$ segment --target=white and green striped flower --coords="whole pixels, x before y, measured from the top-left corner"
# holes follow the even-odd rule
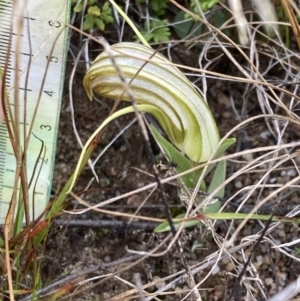
[[[84,86],[90,99],[94,93],[110,99],[130,101],[133,97],[137,107],[140,111],[152,114],[157,120],[166,133],[170,141],[176,146],[178,150],[164,139],[152,125],[151,129],[152,133],[170,160],[178,164],[177,171],[182,172],[190,169],[194,164],[208,161],[214,152],[214,158],[221,156],[228,147],[234,143],[236,139],[226,139],[219,147],[220,137],[213,116],[206,102],[183,73],[166,58],[149,47],[134,43],[119,43],[109,47],[97,57],[84,77]],[[69,187],[70,192],[82,167],[84,157],[88,147],[103,128],[110,122],[116,118],[135,111],[134,106],[129,106],[114,113],[104,120],[98,128],[91,136],[84,146],[80,158]],[[199,173],[192,173],[181,178],[188,187],[195,187],[199,177]],[[206,171],[206,175],[214,166],[210,165]]]
[[[171,142],[190,159],[195,162],[204,162],[208,160],[214,150],[215,151],[219,142],[219,134],[214,119],[206,101],[204,100],[184,74],[176,67],[171,64],[169,60],[159,53],[155,53],[153,49],[136,43],[120,43],[111,46],[109,53],[105,51],[100,54],[92,64],[84,79],[84,86],[90,99],[92,99],[92,92],[108,98],[117,99],[121,96],[122,100],[129,101],[129,96],[124,90],[124,86],[116,69],[115,64],[119,67],[119,70],[130,85],[130,90],[140,110],[152,114],[158,121],[168,136]],[[128,107],[116,113],[119,117],[121,112],[128,113]],[[114,59],[114,64],[112,61],[112,55]]]

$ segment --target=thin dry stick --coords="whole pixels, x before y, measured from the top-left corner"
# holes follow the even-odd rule
[[[10,260],[9,240],[13,234],[13,223],[15,214],[15,210],[17,202],[19,176],[22,171],[21,165],[22,163],[19,126],[19,102],[18,93],[15,93],[15,101],[14,114],[15,120],[11,119],[12,120],[14,136],[11,137],[13,141],[12,144],[17,163],[15,176],[14,183],[14,187],[12,197],[7,214],[5,220],[4,230],[5,250],[5,267],[8,279],[8,286],[9,290],[10,300],[14,301],[14,290],[12,278],[12,270]],[[22,21],[19,17],[17,24],[17,32],[21,34],[22,28]],[[20,9],[17,5],[13,5],[13,10],[12,15],[14,14],[18,15]],[[9,51],[11,46],[12,40],[12,36],[13,20],[11,22],[11,33],[9,39],[9,49],[6,51]],[[16,56],[15,70],[19,70],[20,61],[18,56]],[[15,81],[18,88],[19,81],[19,73],[15,71]],[[18,53],[21,47],[20,43],[20,39],[17,39],[16,48]],[[4,75],[6,75],[6,71],[8,67],[8,60],[9,56],[7,54]],[[5,123],[9,124],[8,117]],[[23,5],[26,4],[24,1]],[[10,18],[12,20],[15,18]],[[4,83],[3,88],[4,90]]]
[[[289,0],[281,0],[281,3],[288,18],[291,24],[292,29],[297,43],[299,49],[300,51],[300,29],[299,24],[295,15],[292,8]]]
[[[222,32],[217,28],[213,26],[208,22],[190,11],[178,3],[174,0],[170,0],[174,4],[179,8],[189,14],[194,18],[206,25],[209,28],[216,32],[235,47],[248,62],[255,71],[258,74],[261,81],[259,84],[260,85],[263,83],[267,84],[267,83],[264,78],[253,64],[246,54],[243,52],[241,48]],[[270,86],[269,87],[270,91],[272,94],[274,98],[285,112],[286,112],[287,116],[291,117],[292,119],[297,118],[298,120],[298,116],[291,112],[285,105],[282,101],[276,94]],[[251,78],[247,72],[241,67],[227,50],[226,48],[222,47],[222,45],[220,45],[222,48],[235,64],[239,70],[243,73],[245,77],[249,79]]]
[[[279,146],[271,146],[255,148],[256,149],[242,151],[234,154],[223,156],[225,157],[220,158],[210,161],[210,165],[211,164],[217,163],[223,160],[226,160],[242,156],[246,154],[259,152],[263,152],[273,150],[279,149],[282,147],[291,148],[299,146],[300,142],[293,142],[295,143],[290,143]],[[157,186],[156,182],[144,186],[140,188],[116,197],[111,198],[98,204],[92,206],[88,204],[88,209],[81,210],[82,213],[87,211],[96,209],[112,203],[116,201],[147,190]],[[169,177],[165,179],[161,179],[162,184],[170,182],[199,169],[203,168],[207,164],[202,164],[189,170],[173,176]],[[212,196],[208,199],[210,200],[214,197]],[[258,116],[253,119],[259,118]]]
[[[243,220],[234,233],[231,238],[229,242],[229,245],[232,245],[237,235],[245,225],[246,221],[247,223],[248,218],[250,218],[252,214],[254,214],[258,209],[260,207],[268,201],[273,198],[277,196],[278,194],[279,193],[284,190],[290,185],[295,183],[299,181],[300,180],[300,176],[298,176],[291,180],[281,187],[277,189],[271,193],[266,197],[258,204],[254,207],[245,219],[246,220]]]
[[[72,125],[75,136],[77,141],[81,148],[83,148],[83,144],[77,130],[76,125],[74,112],[73,93],[73,83],[74,77],[79,61],[80,57],[81,57],[84,46],[83,46],[78,53],[77,58],[76,56],[75,62],[70,75],[69,84],[69,97],[70,109]],[[88,162],[88,164],[93,174],[97,181],[98,181],[98,177],[96,171],[95,173],[94,165],[91,159],[89,159]],[[88,42],[88,40],[83,43],[87,44]]]

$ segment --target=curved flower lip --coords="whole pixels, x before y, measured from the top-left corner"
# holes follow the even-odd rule
[[[207,104],[184,74],[176,67],[171,65],[169,60],[159,53],[154,54],[154,50],[145,46],[134,43],[119,43],[111,46],[109,54],[105,51],[100,54],[92,64],[84,79],[84,86],[90,99],[92,99],[92,93],[94,92],[102,96],[113,99],[117,99],[122,95],[122,100],[129,101],[129,96],[124,93],[124,87],[113,63],[110,55],[113,55],[116,64],[128,83],[130,82],[130,89],[133,96],[138,104],[147,104],[148,112],[154,115],[167,134],[172,143],[188,156],[193,162],[204,162],[208,160],[212,153],[217,148],[220,138],[213,116]]]

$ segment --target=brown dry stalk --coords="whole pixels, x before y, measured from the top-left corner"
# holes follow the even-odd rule
[[[281,3],[288,18],[290,23],[296,40],[299,49],[300,51],[300,27],[298,23],[297,19],[294,12],[292,8],[289,0],[281,0]]]

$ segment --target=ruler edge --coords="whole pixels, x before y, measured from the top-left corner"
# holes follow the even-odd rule
[[[62,103],[64,92],[66,69],[67,71],[67,62],[68,54],[70,39],[70,29],[68,25],[70,21],[72,12],[71,11],[71,0],[65,0],[61,3],[62,10],[66,11],[62,14],[65,18],[61,18],[60,21],[64,26],[57,35],[60,35],[60,38],[64,40],[64,48],[61,53],[62,62],[59,74],[60,76],[60,82],[59,86],[57,86],[60,92],[57,98],[56,112],[56,116],[54,121],[55,129],[52,136],[54,137],[52,147],[52,154],[49,158],[52,164],[49,168],[48,180],[49,182],[48,187],[46,192],[45,190],[45,202],[38,212],[38,214],[44,213],[44,219],[47,213],[48,212],[44,212],[48,205],[51,198],[51,193],[53,186],[54,176],[54,172],[56,164],[56,159],[58,136],[60,128],[60,119]],[[32,215],[32,208],[30,208],[30,214],[31,222],[39,216],[35,214],[34,219]],[[5,219],[5,214],[2,218],[0,215],[0,226],[4,225]],[[30,205],[37,203],[30,199]],[[15,0],[9,0],[13,6]],[[55,52],[56,45],[53,45],[53,51]],[[4,3],[7,1],[3,0],[0,2]],[[4,125],[5,129],[7,127]],[[47,71],[46,77],[48,73]],[[5,172],[4,175],[5,178]],[[9,203],[8,206],[9,209]]]
[[[46,203],[46,207],[49,202],[51,198],[51,192],[53,185],[54,177],[54,173],[56,165],[56,157],[58,140],[58,136],[60,128],[61,116],[61,111],[62,103],[64,92],[65,81],[66,77],[67,62],[69,47],[70,39],[70,35],[71,29],[66,25],[70,23],[71,15],[71,4],[72,0],[65,0],[66,2],[66,8],[67,12],[65,20],[65,27],[63,31],[64,38],[66,42],[65,46],[66,46],[63,52],[63,67],[61,71],[60,92],[59,100],[60,99],[57,109],[56,120],[55,122],[56,126],[56,130],[54,134],[55,138],[54,141],[52,157],[51,159],[53,163],[52,167],[50,169],[49,187],[48,194],[48,203]],[[45,216],[47,213],[46,211]]]

